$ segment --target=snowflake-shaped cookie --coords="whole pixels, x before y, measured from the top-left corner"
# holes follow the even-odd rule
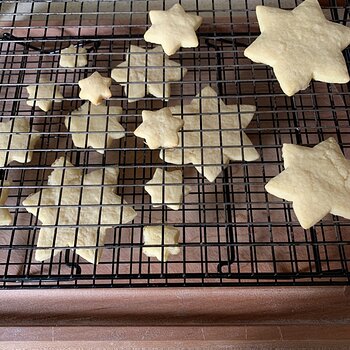
[[[145,41],[161,45],[165,53],[170,56],[177,52],[180,47],[188,48],[197,47],[198,45],[198,39],[195,31],[198,29],[202,22],[202,17],[186,13],[182,6],[179,4],[175,4],[170,9],[165,11],[153,10],[149,11],[149,16],[152,26],[145,32],[144,37]]]
[[[255,106],[247,105],[226,105],[218,98],[216,93],[211,87],[206,86],[189,105],[169,107],[174,115],[184,120],[184,125],[182,130],[179,134],[180,139],[179,146],[173,149],[165,149],[160,151],[160,157],[167,162],[175,164],[186,164],[190,163],[194,164],[197,170],[201,173],[210,181],[215,181],[216,177],[220,174],[223,168],[230,160],[245,161],[253,161],[258,159],[259,155],[253,146],[250,140],[243,130],[247,127],[254,115],[255,110]]]
[[[92,104],[97,105],[101,104],[103,100],[108,99],[113,95],[109,89],[112,83],[111,78],[103,77],[99,72],[94,72],[93,74],[86,78],[79,81],[78,84],[81,90],[80,89],[79,97],[82,99],[89,100]]]
[[[63,95],[60,91],[60,87],[52,82],[44,78],[40,78],[39,84],[35,84],[27,86],[26,89],[29,95],[28,99],[26,103],[30,106],[35,106],[46,112],[48,112],[52,107],[52,101],[59,102],[63,99]]]
[[[88,101],[79,108],[71,113],[71,116],[66,116],[65,121],[65,125],[70,132],[72,132],[72,139],[75,146],[81,148],[90,147],[95,148],[97,152],[103,154],[105,149],[110,147],[113,140],[115,139],[119,139],[125,136],[125,130],[119,122],[122,111],[122,107],[101,105],[97,106],[93,105]]]
[[[82,170],[75,167],[62,156],[52,164],[55,169],[48,178],[48,187],[29,196],[22,203],[28,212],[38,217],[42,224],[39,234],[37,248],[43,248],[58,247],[53,251],[54,256],[59,253],[63,247],[76,247],[76,253],[91,263],[98,263],[103,250],[92,247],[103,246],[107,229],[117,225],[128,223],[135,218],[136,213],[132,208],[121,201],[121,197],[115,194],[114,187],[117,183],[118,169],[113,167],[107,167],[103,169],[95,170],[83,176]],[[52,254],[52,249],[36,249],[35,260],[42,261],[48,259]]]
[[[31,132],[30,122],[24,117],[17,117],[14,119],[3,122],[0,122],[0,168],[5,166],[13,161],[16,161],[20,163],[26,163],[31,161],[33,155],[33,151],[31,151],[35,146],[40,137],[40,133],[34,129]]]
[[[156,149],[160,147],[169,148],[178,146],[179,142],[178,132],[183,125],[183,120],[173,117],[170,109],[166,107],[156,111],[148,111],[146,110],[142,111],[142,115],[143,121],[139,126],[134,132],[137,137],[141,137],[145,139],[147,144],[150,149]]]
[[[160,46],[158,46],[148,51],[135,45],[131,45],[126,60],[113,69],[111,76],[114,80],[122,85],[129,100],[129,102],[133,102],[138,99],[143,98],[147,93],[159,98],[168,99],[171,93],[170,86],[170,82],[180,81],[187,72],[181,65],[165,56]]]
[[[87,65],[87,50],[83,47],[76,48],[74,45],[70,45],[70,46],[62,50],[60,54],[60,58],[59,65],[66,68],[83,67]]]
[[[289,11],[265,6],[257,6],[256,12],[261,32],[260,36],[244,51],[244,55],[255,62],[271,65],[283,91],[286,95],[291,96],[300,90],[306,89],[312,79],[330,83],[345,83],[349,81],[349,75],[346,63],[341,51],[350,44],[350,28],[339,24],[328,21],[325,17],[317,0],[306,0],[293,10]]]
[[[190,187],[183,184],[182,170],[166,171],[160,168],[157,168],[154,174],[152,179],[146,183],[145,188],[146,192],[150,194],[152,203],[154,207],[159,207],[165,204],[170,208],[174,210],[178,210],[181,206],[184,194],[186,196],[190,191]]]
[[[331,137],[312,148],[305,147],[291,144],[284,144],[282,149],[284,161],[285,170],[268,182],[265,187],[268,192],[280,198],[293,202],[293,209],[302,227],[307,229],[314,225],[329,213],[350,219],[350,161],[346,159],[342,153],[340,148],[335,139]]]
[[[179,240],[179,230],[172,226],[167,225],[163,227],[161,226],[145,226],[143,230],[144,247],[142,248],[142,252],[149,257],[154,257],[161,261],[167,261],[171,255],[176,255],[180,253],[180,249],[177,245]],[[165,245],[163,249],[161,248],[162,243]],[[163,250],[163,256],[161,255]]]

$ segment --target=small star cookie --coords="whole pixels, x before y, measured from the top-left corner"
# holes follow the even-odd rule
[[[164,226],[164,230],[162,226],[145,226],[143,230],[144,246],[141,251],[148,257],[153,257],[157,258],[157,260],[166,262],[171,255],[176,255],[180,253],[180,248],[176,246],[179,240],[179,230],[172,226]],[[165,245],[163,249],[161,248],[162,243]],[[173,246],[165,246],[167,245],[175,245]],[[163,238],[163,231],[164,233],[164,241]],[[163,251],[163,258],[162,255],[162,249]],[[154,246],[152,247],[146,247],[148,246]]]
[[[289,11],[265,6],[256,6],[256,12],[261,32],[260,36],[244,51],[244,55],[255,62],[271,65],[283,91],[286,95],[291,96],[300,90],[306,89],[312,79],[329,83],[346,83],[350,80],[347,66],[341,51],[350,44],[350,28],[328,21],[325,17],[317,0],[306,0],[293,10]]]
[[[171,93],[170,82],[180,81],[186,73],[186,69],[181,67],[179,63],[171,60],[165,56],[160,46],[158,46],[148,51],[135,45],[130,45],[129,53],[127,60],[118,65],[112,72],[111,76],[115,81],[123,86],[130,103],[136,100],[144,97],[146,93],[159,98],[168,99]]]
[[[66,48],[61,51],[59,65],[66,68],[83,67],[87,65],[87,50],[83,47],[76,48],[74,45],[70,45],[70,46]]]
[[[178,148],[160,150],[160,158],[170,163],[177,164],[194,164],[197,170],[201,173],[211,182],[215,181],[216,177],[220,174],[224,165],[228,164],[230,160],[247,161],[253,161],[258,159],[259,155],[252,145],[251,141],[242,129],[246,128],[254,116],[255,106],[247,105],[226,105],[218,98],[216,93],[211,87],[207,86],[196,97],[190,104],[182,106],[178,105],[170,108],[174,116],[184,120],[183,132],[179,133],[180,140]]]
[[[26,103],[30,106],[35,106],[46,112],[48,112],[52,107],[53,101],[58,102],[64,98],[60,91],[60,87],[54,85],[54,83],[49,81],[44,78],[40,78],[39,84],[35,85],[30,85],[26,87],[26,89],[29,95],[28,99]]]
[[[10,212],[7,208],[0,208],[0,225],[3,226],[7,225],[11,225],[12,221],[12,218]],[[3,181],[3,185],[1,189],[0,200],[0,206],[3,206],[7,200],[9,191],[8,186],[11,186],[11,182],[7,181]]]
[[[112,78],[106,78],[101,75],[97,72],[94,72],[93,74],[86,78],[79,81],[78,84],[81,90],[78,96],[82,99],[89,100],[92,104],[97,105],[101,104],[104,99],[109,99],[112,95],[112,94],[109,88],[112,83]]]
[[[149,16],[152,26],[145,32],[144,37],[145,41],[161,45],[165,53],[170,56],[177,52],[180,47],[187,48],[198,47],[198,39],[195,32],[200,26],[202,22],[202,17],[186,13],[182,6],[179,4],[174,4],[169,10],[163,11],[158,11],[152,10],[149,12]]]
[[[152,179],[146,183],[145,188],[146,192],[148,192],[151,197],[151,200],[154,207],[159,207],[165,204],[170,208],[174,210],[178,210],[182,204],[183,195],[187,195],[190,191],[190,186],[183,186],[182,171],[178,170],[170,172],[164,170],[160,168],[157,168],[154,174]]]
[[[79,108],[71,113],[71,116],[65,116],[65,125],[70,132],[72,132],[72,139],[75,146],[81,148],[90,147],[95,148],[97,152],[103,154],[105,149],[110,147],[113,140],[115,139],[119,139],[125,136],[125,130],[120,123],[120,115],[122,112],[122,108],[103,105],[96,106],[87,101]]]
[[[293,202],[293,209],[301,225],[304,229],[308,229],[314,225],[329,213],[350,219],[350,161],[346,159],[342,153],[340,148],[335,139],[331,137],[315,146],[311,148],[290,144],[284,144],[282,149],[284,161],[285,170],[268,182],[265,187],[268,192],[277,197]]]
[[[160,147],[170,148],[178,146],[179,142],[178,132],[183,125],[183,120],[173,117],[170,109],[166,107],[159,110],[153,112],[151,111],[143,110],[142,113],[143,122],[133,133],[138,137],[144,138],[147,144],[150,149],[156,149]]]
[[[35,146],[40,137],[40,133],[36,129],[31,130],[29,122],[25,117],[17,117],[16,118],[5,122],[0,122],[0,168],[5,166],[13,161],[16,161],[20,163],[27,163],[32,160],[33,152],[31,151]]]
[[[132,207],[122,203],[121,198],[115,192],[113,186],[117,185],[118,169],[113,167],[107,167],[103,169],[95,170],[83,176],[82,170],[76,168],[62,156],[51,165],[54,169],[48,180],[48,187],[30,195],[22,203],[28,212],[38,217],[42,224],[39,234],[37,248],[46,248],[57,247],[52,254],[57,255],[65,247],[76,247],[76,253],[91,263],[95,263],[96,246],[103,246],[107,229],[116,225],[128,223],[134,219],[136,214]],[[51,257],[53,249],[37,249],[35,256],[36,261],[42,261]],[[96,263],[98,263],[102,252],[101,247],[97,252]]]

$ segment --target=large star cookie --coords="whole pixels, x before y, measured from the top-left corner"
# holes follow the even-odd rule
[[[221,173],[223,166],[227,164],[230,160],[239,160],[252,161],[257,160],[259,156],[248,137],[242,130],[247,127],[254,115],[255,110],[255,106],[247,105],[226,105],[218,98],[216,93],[211,87],[206,86],[189,105],[170,107],[174,116],[181,118],[181,113],[184,121],[183,132],[179,133],[180,141],[178,147],[173,149],[160,150],[160,157],[167,162],[175,164],[186,164],[191,163],[195,165],[196,169],[206,177],[210,182],[215,181],[216,177]]]
[[[174,210],[178,210],[182,204],[183,195],[187,195],[190,191],[190,186],[183,186],[182,172],[181,170],[171,171],[172,172],[165,171],[161,168],[157,168],[154,174],[152,179],[146,183],[145,188],[146,192],[148,192],[151,197],[151,200],[154,207],[159,207],[165,204],[170,208]]]
[[[3,167],[12,162],[12,161],[16,161],[20,163],[26,163],[31,161],[33,155],[33,151],[31,151],[35,146],[40,137],[40,133],[34,129],[32,131],[28,120],[23,117],[15,117],[17,118],[0,123],[0,167]]]
[[[128,223],[135,218],[136,212],[129,206],[121,202],[121,198],[115,194],[113,186],[117,184],[118,168],[108,167],[104,169],[95,170],[84,176],[81,169],[76,168],[62,156],[51,165],[55,168],[49,177],[48,182],[49,187],[28,196],[22,203],[28,212],[38,217],[42,224],[39,234],[37,248],[50,247],[58,247],[53,251],[54,256],[61,251],[63,247],[77,247],[76,253],[88,261],[94,264],[96,255],[96,264],[99,260],[102,250],[91,247],[103,246],[107,229],[116,225]],[[51,257],[52,249],[37,249],[35,256],[36,261],[42,261]]]
[[[122,107],[109,107],[105,105],[96,106],[87,101],[79,108],[71,113],[71,116],[66,116],[65,121],[65,125],[70,132],[72,132],[72,139],[75,146],[81,148],[90,147],[95,148],[97,152],[103,154],[105,148],[109,148],[114,139],[119,139],[125,136],[125,130],[119,122],[122,111]]]
[[[35,106],[46,112],[50,110],[52,106],[53,101],[58,102],[64,98],[60,91],[60,87],[51,82],[44,78],[39,79],[39,84],[35,85],[30,85],[26,87],[26,89],[29,95],[28,99],[26,103],[30,106]]]
[[[89,100],[92,104],[97,105],[101,104],[104,99],[109,99],[112,95],[110,88],[112,82],[111,78],[106,78],[97,72],[94,72],[93,74],[86,78],[79,81],[78,84],[81,90],[80,89],[79,97],[82,99]]]
[[[10,212],[7,208],[0,208],[0,226],[9,225],[12,223],[12,218]],[[0,200],[0,206],[4,206],[5,203],[8,197],[9,190],[8,187],[9,186],[11,185],[11,182],[7,181],[3,181],[3,185],[1,189]]]
[[[163,226],[145,226],[143,230],[144,247],[142,248],[142,252],[149,257],[154,257],[161,261],[167,261],[170,255],[176,255],[180,253],[180,249],[177,245],[179,240],[179,230],[172,226]],[[162,243],[164,244],[164,248],[161,247]]]
[[[170,56],[177,52],[180,47],[188,48],[197,47],[198,45],[198,39],[195,32],[198,29],[202,22],[202,17],[186,13],[182,6],[179,4],[174,4],[169,10],[163,11],[159,11],[153,10],[149,12],[149,16],[152,26],[145,32],[144,37],[145,41],[161,45],[165,53]]]
[[[278,197],[293,202],[294,211],[302,227],[307,229],[314,225],[326,215],[330,213],[350,219],[350,161],[344,157],[339,146],[333,137],[328,139],[311,148],[290,144],[284,144],[282,149],[284,161],[285,170],[267,183],[265,187],[268,192]]]
[[[70,68],[79,67],[83,67],[87,65],[87,50],[83,47],[76,48],[74,45],[70,45],[70,46],[66,48],[61,51],[59,65],[62,67]]]
[[[114,80],[122,85],[129,100],[131,102],[144,97],[146,93],[159,98],[169,99],[171,93],[170,82],[180,81],[186,73],[186,69],[181,67],[179,63],[168,59],[164,54],[160,46],[158,46],[148,51],[135,45],[131,45],[127,59],[112,70],[111,76]]]
[[[153,112],[151,111],[143,110],[142,113],[143,123],[133,132],[137,137],[141,137],[145,139],[147,144],[150,149],[156,149],[160,147],[169,148],[178,146],[179,142],[178,132],[183,125],[183,120],[173,117],[170,109],[166,107],[159,110]]]
[[[244,55],[256,63],[262,63],[272,66],[277,79],[286,95],[291,96],[300,90],[306,89],[312,79],[329,83],[345,83],[349,81],[347,66],[341,51],[350,44],[350,28],[328,21],[322,11],[317,0],[306,0],[292,11],[262,6],[256,6],[256,12],[261,32],[260,36],[244,51]]]

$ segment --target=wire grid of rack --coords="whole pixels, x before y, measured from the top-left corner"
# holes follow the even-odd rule
[[[105,76],[110,76],[111,69],[123,61],[130,44],[148,48],[154,47],[143,40],[143,34],[150,25],[147,14],[150,9],[168,9],[174,2],[169,1],[71,2],[3,2],[0,6],[2,12],[11,13],[2,17],[2,32],[0,66],[0,101],[3,121],[24,116],[30,118],[31,125],[43,133],[29,164],[12,163],[1,171],[2,179],[12,179],[12,186],[7,204],[14,219],[13,225],[2,227],[0,235],[0,288],[38,288],[189,286],[326,285],[349,283],[350,244],[350,221],[329,215],[310,230],[303,230],[296,220],[291,204],[267,194],[264,189],[264,183],[284,169],[281,151],[283,143],[314,145],[330,136],[336,137],[346,157],[350,157],[350,106],[349,85],[336,85],[312,82],[309,88],[290,98],[283,94],[269,67],[251,62],[243,56],[243,49],[259,35],[254,6],[265,2],[248,0],[196,1],[181,1],[186,10],[204,16],[204,22],[198,31],[200,45],[194,49],[182,49],[171,58],[189,70],[183,80],[172,84],[172,97],[166,102],[149,95],[140,101],[129,103],[120,85],[113,83],[110,104],[124,107],[121,122],[128,133],[102,155],[90,148],[76,148],[64,124],[64,117],[83,103],[79,98],[78,81],[96,70]],[[136,209],[138,215],[132,223],[114,226],[108,233],[100,263],[94,266],[78,256],[75,249],[63,249],[61,253],[41,263],[33,259],[41,223],[21,206],[22,199],[46,186],[51,163],[63,154],[74,164],[86,170],[115,165],[121,170],[116,192]],[[154,110],[169,105],[186,104],[206,85],[212,86],[227,104],[253,104],[258,108],[254,118],[246,131],[261,156],[256,162],[232,162],[214,183],[210,183],[189,164],[180,167],[161,162],[158,151],[152,151],[132,133],[140,122],[142,109]],[[149,196],[144,190],[144,183],[150,179],[156,167],[179,168],[184,171],[184,183],[192,186],[192,193],[185,197],[182,208],[175,212],[163,205],[159,208],[152,207]],[[171,223],[180,230],[180,254],[163,263],[142,254],[142,228],[147,224]],[[44,75],[62,87],[64,98],[47,113],[27,106],[25,86],[38,81],[39,75]],[[68,69],[59,67],[59,51],[72,44],[90,47],[88,65],[82,68]],[[346,25],[349,20],[349,9],[331,1],[323,10],[329,19]],[[290,9],[301,1],[270,0],[268,5]],[[350,49],[343,51],[348,65],[350,65]]]

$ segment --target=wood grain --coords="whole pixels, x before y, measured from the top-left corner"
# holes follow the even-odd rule
[[[0,327],[0,349],[7,348],[13,340],[19,349],[27,344],[36,344],[51,347],[58,343],[63,347],[76,345],[89,347],[108,346],[115,343],[124,344],[123,348],[140,348],[149,347],[162,348],[170,346],[181,346],[181,348],[191,348],[206,346],[211,349],[215,346],[234,346],[268,344],[272,346],[281,345],[299,346],[307,344],[316,346],[332,344],[332,348],[338,345],[345,345],[350,343],[350,325],[333,326],[335,325],[322,326],[301,325],[295,326],[251,326],[216,326],[166,327],[162,326],[156,327],[49,327],[45,328],[31,327],[25,327],[2,331]]]
[[[248,324],[270,325],[293,324],[349,324],[350,318],[349,287],[331,287],[325,288],[311,287],[279,288],[221,288],[205,289],[201,288],[191,289],[144,289],[56,290],[31,290],[1,291],[0,317],[0,326],[150,326],[160,326],[237,325]]]

